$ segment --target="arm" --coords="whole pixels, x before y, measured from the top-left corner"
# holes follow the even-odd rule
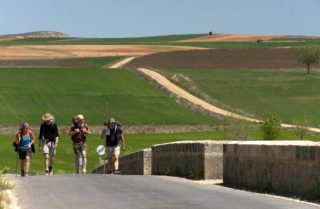
[[[35,136],[32,132],[31,134],[31,140],[30,147],[33,143],[34,145],[35,140]]]
[[[122,147],[123,152],[126,148],[124,137],[123,133],[122,135],[121,133],[121,138],[120,140]]]
[[[39,134],[39,138],[38,136],[39,142],[39,148],[42,147],[43,132],[43,124],[41,124]]]
[[[91,133],[91,131],[88,125],[85,125],[84,128],[82,128],[83,133],[87,134],[85,135],[90,135]]]
[[[59,140],[59,134],[57,125],[55,123],[55,148],[59,147],[58,146]]]
[[[79,132],[79,130],[74,128],[72,125],[69,130],[69,133],[67,133],[71,136],[73,136],[75,134]]]

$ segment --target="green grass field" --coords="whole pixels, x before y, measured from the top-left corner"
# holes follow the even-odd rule
[[[168,69],[164,72],[175,73],[180,73],[192,79],[195,83],[199,90],[205,93],[220,103],[230,106],[232,110],[239,109],[245,112],[260,116],[267,112],[276,113],[283,121],[291,124],[293,120],[306,116],[310,118],[312,126],[317,126],[320,122],[320,112],[319,108],[320,104],[320,73],[317,72],[307,75],[304,70],[288,72],[282,71],[252,70],[200,70],[202,69],[194,70],[181,70]]]
[[[188,35],[174,35],[154,36],[148,37],[126,38],[51,38],[23,39],[7,41],[0,41],[0,45],[103,45],[130,44],[128,45],[135,44],[163,44],[176,41],[194,38],[199,37],[204,35],[202,34],[192,34]]]
[[[41,121],[41,115],[46,112],[50,112],[54,114],[59,124],[69,125],[73,116],[80,113],[84,114],[89,124],[94,125],[102,124],[105,119],[112,116],[118,119],[123,123],[127,125],[163,125],[194,124],[216,124],[217,122],[211,118],[189,110],[181,105],[177,104],[173,98],[169,98],[165,93],[150,84],[133,71],[121,70],[114,70],[95,68],[0,68],[0,77],[3,78],[0,84],[0,125],[14,125],[18,124],[20,116],[31,124],[39,124]]]
[[[164,134],[141,134],[125,135],[125,139],[127,148],[125,152],[121,153],[123,154],[134,152],[146,148],[148,148],[155,144],[164,143],[183,140],[208,139],[217,139],[221,138],[221,133],[217,132],[201,132],[197,133],[186,133]],[[68,136],[65,135],[61,137],[59,144],[59,148],[57,152],[57,160],[55,166],[56,171],[60,173],[69,173],[74,172],[74,155],[72,147],[72,142]],[[13,136],[4,135],[0,136],[0,156],[1,160],[0,165],[0,170],[9,170],[11,173],[15,171],[16,155],[11,144],[12,139],[13,141]],[[96,135],[91,135],[88,140],[88,171],[92,171],[99,163],[99,158],[95,151],[96,147],[104,142],[100,137]],[[32,173],[43,172],[43,157],[41,153],[37,150],[32,159]]]
[[[212,131],[210,132],[198,132],[182,133],[160,134],[129,134],[125,135],[125,139],[127,148],[125,152],[122,152],[123,155],[147,148],[150,148],[152,145],[184,140],[224,140],[224,131]],[[60,173],[70,173],[75,172],[74,165],[74,155],[72,147],[72,143],[69,137],[64,134],[60,139],[55,166],[55,172]],[[5,170],[11,173],[15,173],[16,158],[16,154],[13,150],[11,143],[13,139],[13,136],[5,135],[0,135],[0,170]],[[98,145],[103,144],[103,140],[97,135],[93,135],[88,138],[88,171],[91,171],[99,165],[99,158],[95,151]],[[38,173],[43,174],[44,173],[43,164],[43,157],[38,149],[34,155],[33,155],[31,163],[31,173],[34,174]],[[286,131],[278,138],[280,139],[297,140],[297,135],[291,131]],[[256,128],[251,130],[249,139],[256,140],[262,140],[261,132]],[[320,135],[309,135],[305,137],[307,140],[320,141]]]

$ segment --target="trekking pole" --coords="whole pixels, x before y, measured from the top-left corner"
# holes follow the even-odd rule
[[[106,162],[106,158],[105,156],[103,160],[104,166],[104,173],[102,174],[106,174],[106,165],[105,160]]]
[[[19,159],[18,161],[19,155],[19,144],[21,143],[16,143],[16,177],[18,174],[18,163]],[[21,112],[19,115],[18,133],[17,137],[19,137],[19,128],[21,124]]]

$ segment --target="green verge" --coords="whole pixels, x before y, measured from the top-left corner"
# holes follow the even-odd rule
[[[268,112],[275,113],[281,118],[283,122],[291,123],[296,119],[302,118],[306,116],[311,121],[310,125],[315,126],[319,124],[320,113],[319,109],[320,103],[320,72],[312,72],[309,76],[304,70],[287,72],[283,71],[253,70],[224,70],[192,69],[168,69],[163,71],[170,73],[180,73],[192,79],[200,91],[208,95],[219,103],[229,106],[231,110],[241,110],[247,113],[253,114],[257,116],[261,116]]]
[[[153,145],[184,140],[223,140],[225,137],[225,132],[216,130],[218,131],[202,132],[174,133],[164,134],[126,134],[125,139],[127,148],[125,152],[122,152],[123,155],[147,148],[149,148]],[[71,173],[75,172],[74,165],[74,155],[72,147],[72,142],[68,136],[64,135],[60,139],[59,146],[57,153],[56,160],[54,168],[56,173]],[[14,136],[6,135],[0,135],[0,170],[10,173],[15,173],[17,155],[14,151],[11,145]],[[99,158],[95,151],[96,147],[105,142],[97,135],[91,135],[88,139],[88,171],[91,171],[99,165]],[[40,151],[37,149],[31,160],[31,175],[39,174],[43,174],[44,171],[43,166],[43,157]],[[292,140],[298,139],[298,136],[293,131],[287,130],[282,133],[279,139]],[[262,134],[259,129],[253,128],[250,132],[249,140],[262,140]],[[305,137],[305,140],[320,141],[320,135],[312,135],[310,134]]]
[[[41,123],[41,115],[46,112],[50,112],[56,116],[57,122],[61,125],[69,125],[73,116],[80,113],[84,114],[89,125],[101,125],[104,120],[109,117],[114,117],[126,125],[148,125],[215,124],[220,123],[209,117],[190,110],[175,102],[174,98],[170,98],[158,88],[151,85],[144,79],[139,76],[133,71],[112,69],[84,68],[0,68],[0,76],[3,80],[0,84],[0,125],[17,125],[21,114],[21,119],[35,125]]]

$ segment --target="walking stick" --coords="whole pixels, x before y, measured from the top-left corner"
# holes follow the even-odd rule
[[[21,143],[16,143],[16,177],[18,174],[18,163],[19,159],[18,161],[19,157],[19,144]],[[21,112],[19,115],[19,120],[18,129],[19,131],[19,128],[21,124]],[[18,132],[17,136],[19,139],[19,132]]]

